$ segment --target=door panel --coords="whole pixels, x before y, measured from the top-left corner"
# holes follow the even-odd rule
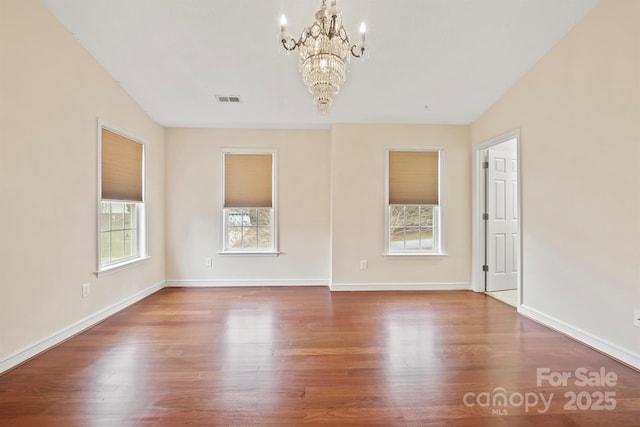
[[[494,235],[495,243],[495,274],[505,274],[506,262],[506,239],[504,234],[499,233]]]
[[[502,150],[497,147],[493,147],[487,151],[488,170],[487,175],[487,201],[486,205],[488,210],[487,233],[487,291],[494,291],[512,289],[517,288],[519,235],[518,218],[517,169],[517,153],[509,150]]]
[[[520,246],[519,243],[519,234],[517,233],[512,233],[512,248],[515,248],[511,252],[512,257],[511,262],[511,266],[512,268],[511,273],[517,275],[518,271],[518,250]],[[516,283],[517,285],[517,280]]]
[[[495,179],[493,184],[495,188],[495,219],[504,221],[506,218],[506,200],[507,198],[505,182],[504,180]]]
[[[518,217],[518,191],[517,193],[518,186],[518,182],[519,181],[516,180],[512,181],[512,188],[511,190],[513,195],[512,200],[512,207],[511,205],[512,213],[512,217],[517,223]]]

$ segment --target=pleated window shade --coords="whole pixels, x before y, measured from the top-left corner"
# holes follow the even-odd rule
[[[102,192],[101,196],[103,200],[112,200],[138,202],[143,202],[143,144],[102,128],[102,150],[101,157],[102,179]]]
[[[225,194],[224,207],[272,207],[272,154],[236,154],[228,153],[224,155],[225,178]]]
[[[389,204],[397,204],[401,205],[416,204],[439,205],[439,184],[438,180],[439,174],[439,152],[435,151],[389,151]]]

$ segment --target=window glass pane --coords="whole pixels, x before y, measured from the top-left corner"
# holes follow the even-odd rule
[[[396,250],[404,250],[404,243],[405,233],[404,228],[398,227],[396,228],[391,228],[390,237],[390,241],[391,249]]]
[[[389,236],[389,251],[435,251],[437,246],[434,236],[435,232],[434,228],[434,217],[437,207],[430,205],[390,205],[389,210],[390,233]]]
[[[242,248],[246,249],[257,248],[257,235],[258,227],[244,227],[243,232]]]
[[[247,225],[256,226],[258,222],[258,216],[257,209],[249,209],[247,210],[248,214],[248,224],[245,225]]]
[[[111,231],[111,260],[116,260],[124,257],[124,231],[121,230],[117,231]]]
[[[111,203],[111,227],[113,230],[122,229],[124,225],[124,203]]]
[[[261,248],[268,248],[272,247],[272,231],[270,227],[259,227],[258,232],[258,247]]]
[[[242,214],[236,211],[229,211],[227,215],[227,225],[230,227],[237,226],[241,226],[242,224]]]
[[[434,250],[433,228],[420,228],[420,248],[424,250]]]
[[[131,215],[130,216],[130,227],[133,228],[137,228],[137,205],[135,204],[129,204],[130,208]]]
[[[225,210],[227,217],[227,236],[226,249],[233,250],[269,249],[273,247],[272,212],[272,208],[234,208]]]
[[[271,209],[258,209],[258,225],[270,225],[271,223]]]
[[[136,231],[135,229],[130,231],[130,236],[131,252],[131,256],[137,256],[139,255],[138,246],[138,240],[137,229]]]
[[[114,202],[101,202],[101,231],[100,235],[101,255],[100,262],[103,267],[126,259],[139,256],[137,222],[137,204],[122,203]]]
[[[420,211],[420,217],[421,215],[420,224],[423,226],[433,226],[433,207],[431,206],[421,206]]]
[[[105,231],[106,230],[110,230],[110,203],[102,202],[101,205],[101,230]]]
[[[123,257],[130,257],[134,254],[132,249],[131,240],[131,232],[130,230],[126,230],[125,232],[124,230],[124,242]]]
[[[406,208],[405,219],[405,224],[408,226],[419,226],[420,217],[419,212],[419,206],[407,206]]]
[[[416,227],[407,227],[405,233],[405,249],[420,249],[420,229]]]
[[[108,263],[110,260],[110,232],[102,232],[101,235],[101,262],[104,263]]]
[[[228,212],[228,226],[247,226],[251,225],[251,220],[248,209],[229,209]]]
[[[135,228],[135,221],[136,205],[134,204],[126,204],[124,207],[124,228]]]
[[[131,213],[129,209],[130,209],[129,206],[131,205],[125,205],[125,208],[123,218],[123,227],[126,228],[130,228],[131,224]]]
[[[227,236],[227,244],[229,249],[242,249],[242,227],[234,226],[229,226]],[[228,219],[231,220],[231,217]]]
[[[395,206],[391,206],[390,213],[390,225],[391,227],[395,227],[404,226],[404,206],[393,205]]]

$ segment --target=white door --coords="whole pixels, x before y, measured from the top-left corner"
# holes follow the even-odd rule
[[[486,206],[488,215],[487,226],[487,264],[486,285],[487,291],[495,291],[513,289],[517,289],[519,238],[518,216],[517,173],[517,153],[516,140],[511,140],[488,149],[487,194]]]

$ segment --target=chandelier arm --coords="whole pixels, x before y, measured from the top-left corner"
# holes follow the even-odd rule
[[[294,38],[288,37],[290,38],[283,38],[282,37],[281,42],[285,50],[289,51],[293,51],[294,50],[298,47],[299,43],[300,42],[296,42]]]
[[[355,44],[357,45],[351,45],[350,51],[352,55],[353,56],[357,58],[361,58],[363,55],[365,51],[365,47],[360,45]]]

